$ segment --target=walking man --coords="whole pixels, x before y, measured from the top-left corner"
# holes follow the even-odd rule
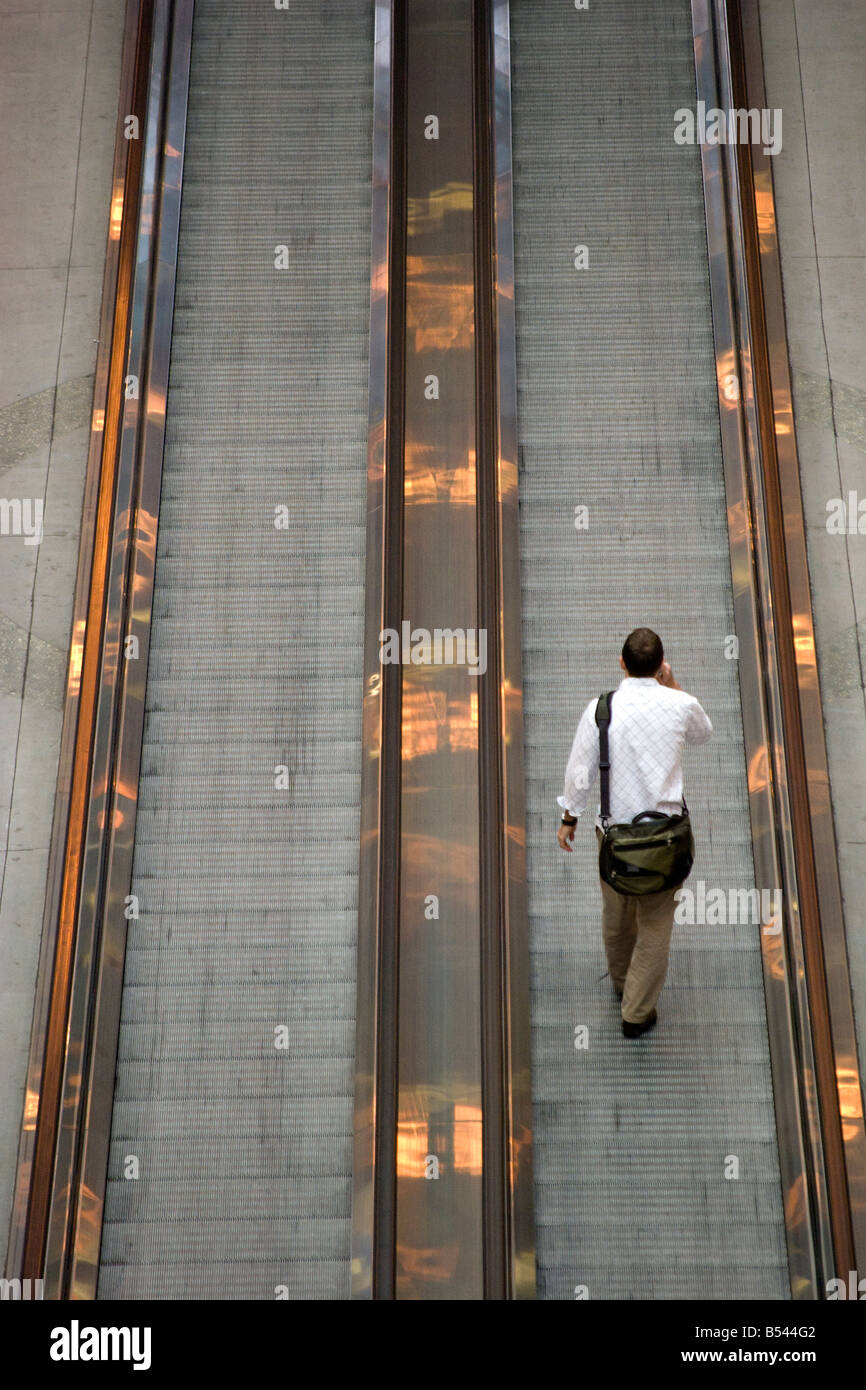
[[[665,658],[661,639],[647,627],[631,631],[622,648],[619,664],[626,673],[612,699],[609,732],[610,788],[610,821],[616,823],[628,822],[645,811],[657,811],[668,816],[681,814],[683,803],[681,754],[684,743],[703,744],[712,737],[712,724],[698,701],[679,687]],[[610,976],[622,1004],[622,1029],[625,1036],[633,1039],[652,1028],[657,1020],[656,1004],[665,980],[676,901],[676,888],[637,897],[620,894],[602,880],[602,931]],[[595,720],[597,697],[589,703],[581,716],[565,773],[564,794],[557,799],[563,812],[557,838],[562,849],[571,853],[577,821],[586,806],[589,790],[599,770],[599,730]],[[599,847],[603,837],[601,815],[596,818],[596,834]]]

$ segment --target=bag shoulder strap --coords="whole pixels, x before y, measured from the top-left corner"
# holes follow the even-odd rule
[[[602,819],[606,822],[610,817],[609,794],[610,766],[608,733],[611,715],[611,704],[614,692],[610,691],[599,696],[596,707],[595,719],[599,729],[600,757],[599,765],[600,783],[600,806]]]

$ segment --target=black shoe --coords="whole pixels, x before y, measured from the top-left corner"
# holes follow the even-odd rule
[[[632,1022],[625,1020],[622,1021],[622,1029],[623,1035],[627,1038],[636,1038],[647,1032],[654,1027],[657,1021],[657,1013],[654,1009],[644,1022]]]

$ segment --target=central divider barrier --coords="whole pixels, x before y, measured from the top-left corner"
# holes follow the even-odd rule
[[[497,316],[497,259],[510,231],[495,219],[491,175],[495,166],[493,6],[468,0],[412,0],[377,10],[377,136],[393,145],[375,155],[380,206],[374,192],[373,321],[387,337],[387,353],[372,355],[367,610],[360,906],[354,1277],[356,1296],[433,1300],[534,1295],[527,1077],[513,1090],[510,1056],[516,1037],[526,1058],[526,947],[522,887],[522,783],[505,743],[522,750],[518,633],[503,630],[503,563],[517,571],[517,548],[511,543],[516,511],[513,372],[503,385],[498,356],[511,324]],[[387,310],[377,299],[387,285]]]

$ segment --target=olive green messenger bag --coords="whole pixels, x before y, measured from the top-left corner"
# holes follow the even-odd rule
[[[682,883],[691,871],[694,857],[694,843],[688,811],[684,800],[682,814],[671,816],[655,811],[641,812],[628,823],[610,823],[609,786],[610,782],[609,729],[611,704],[614,691],[599,696],[595,716],[599,729],[600,753],[600,806],[604,832],[599,854],[600,877],[621,895],[640,896],[672,889]]]

